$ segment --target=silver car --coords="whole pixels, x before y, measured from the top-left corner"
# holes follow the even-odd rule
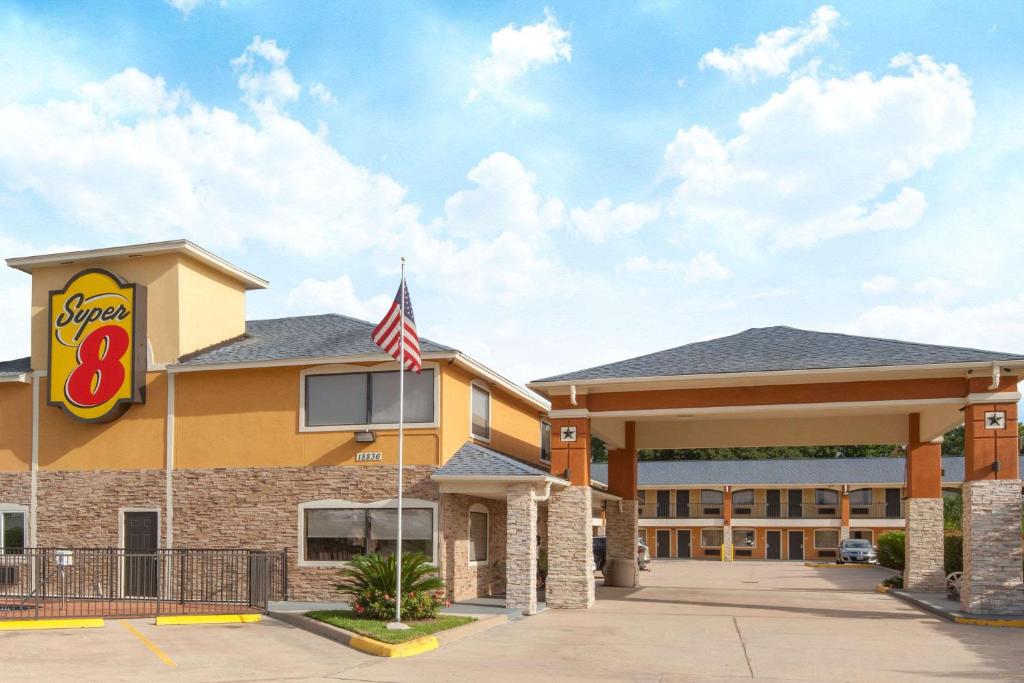
[[[837,563],[842,564],[848,562],[873,563],[877,563],[877,553],[870,541],[863,539],[846,539],[841,542],[837,554]]]

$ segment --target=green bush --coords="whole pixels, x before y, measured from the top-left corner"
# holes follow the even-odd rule
[[[881,582],[881,585],[892,588],[901,589],[903,588],[903,579],[901,575],[895,575],[887,578]]]
[[[371,619],[389,620],[395,617],[396,563],[394,554],[386,557],[373,554],[356,556],[350,561],[350,565],[339,572],[342,581],[335,586],[339,593],[346,597],[357,615]],[[436,570],[425,555],[419,552],[402,554],[402,619],[428,619],[436,617],[440,607],[444,604],[443,593],[444,583],[435,575]]]
[[[961,535],[957,534],[947,534],[944,538],[944,571],[947,576],[954,572],[963,572],[963,540]]]
[[[958,494],[954,496],[943,496],[944,528],[948,531],[960,531],[962,527],[963,505],[962,496]]]
[[[901,531],[894,531],[881,534],[878,539],[878,562],[882,566],[902,571],[904,569],[905,555],[905,533]]]

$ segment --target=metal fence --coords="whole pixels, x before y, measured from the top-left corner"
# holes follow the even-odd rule
[[[265,551],[241,549],[162,549],[146,552],[112,548],[26,548],[8,549],[0,555],[0,620],[66,617],[140,617],[179,614],[221,613],[225,611],[266,611],[269,601],[287,599],[287,551]]]

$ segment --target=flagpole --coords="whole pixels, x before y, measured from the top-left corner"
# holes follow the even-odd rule
[[[399,419],[398,442],[398,470],[397,483],[398,487],[397,504],[397,537],[396,560],[396,597],[395,622],[394,629],[408,628],[402,624],[401,615],[402,585],[402,537],[403,523],[402,519],[404,434],[404,378],[406,357],[405,348],[405,311],[407,299],[405,276],[405,258],[401,257],[401,272],[400,327],[399,332],[400,336],[399,385]]]

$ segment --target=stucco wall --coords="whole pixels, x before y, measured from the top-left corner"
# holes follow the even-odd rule
[[[32,420],[31,405],[32,385],[15,382],[0,383],[0,472],[17,472],[29,470],[31,461],[31,426]]]

